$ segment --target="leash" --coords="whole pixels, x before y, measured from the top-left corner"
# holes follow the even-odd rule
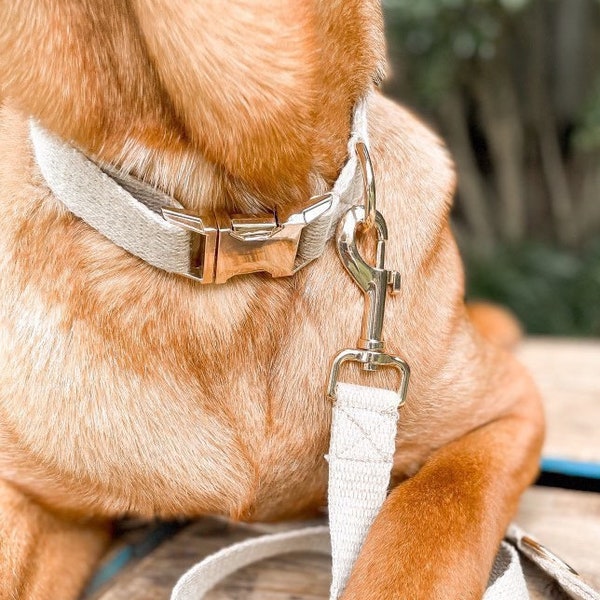
[[[237,571],[254,563],[262,560],[295,552],[307,552],[331,555],[329,527],[320,526],[267,535],[238,543],[215,553],[193,567],[180,578],[173,590],[170,600],[200,600],[220,582]],[[483,600],[528,600],[529,597],[516,548],[503,541],[495,561],[489,585]],[[597,596],[582,596],[570,596],[576,600],[597,600]],[[331,590],[330,600],[339,598],[340,590]]]
[[[272,557],[294,552],[310,552],[332,555],[332,580],[329,599],[336,600],[340,597],[369,528],[386,496],[392,462],[400,395],[394,391],[340,383],[336,386],[336,402],[333,409],[332,432],[329,453],[329,526],[311,527],[262,536],[240,542],[215,553],[193,567],[180,578],[173,590],[170,600],[201,600],[208,591],[231,574],[251,564]],[[509,528],[497,554],[483,600],[529,600],[529,594],[519,555],[520,553],[531,561],[573,600],[600,600],[600,596],[583,581],[574,570],[514,524]]]
[[[332,554],[332,581],[329,600],[339,600],[369,529],[386,498],[394,453],[399,409],[405,401],[410,371],[403,359],[385,352],[382,330],[387,290],[397,294],[400,288],[400,273],[385,269],[385,246],[388,231],[383,217],[376,209],[374,175],[368,152],[366,98],[356,105],[348,148],[349,157],[330,193],[313,198],[310,207],[280,223],[276,214],[250,215],[197,215],[185,210],[177,201],[134,178],[107,168],[103,170],[81,152],[30,121],[30,135],[37,164],[51,191],[71,211],[110,240],[155,267],[206,283],[222,283],[235,275],[266,270],[274,276],[289,276],[322,254],[337,225],[337,246],[343,265],[365,295],[365,309],[361,336],[356,348],[343,350],[334,360],[326,393],[333,403],[332,426],[329,454],[329,527],[312,527],[245,540],[210,556],[184,574],[173,589],[171,600],[198,600],[225,577],[250,564],[280,554],[305,551]],[[523,553],[575,600],[600,600],[600,596],[580,579],[577,573],[543,546],[512,524],[496,558],[484,600],[527,600],[529,595],[517,552]],[[348,361],[360,363],[366,372],[388,367],[398,370],[401,378],[396,391],[337,382],[341,366]],[[376,266],[368,265],[356,247],[355,234],[358,229],[374,229],[377,235]]]
[[[180,578],[172,592],[171,600],[199,600],[218,583],[238,570],[260,560],[292,552],[312,552],[332,554],[332,577],[329,600],[339,600],[370,528],[386,498],[394,456],[399,409],[405,401],[410,373],[408,365],[400,358],[385,352],[382,331],[387,288],[398,294],[400,287],[400,273],[385,269],[385,245],[388,235],[384,217],[376,210],[374,179],[365,138],[355,144],[364,183],[364,205],[350,207],[340,221],[337,232],[338,253],[345,268],[365,295],[365,308],[358,348],[342,350],[334,360],[326,394],[333,402],[332,426],[329,452],[326,458],[329,463],[328,505],[329,511],[329,527],[315,527],[268,535],[230,546],[198,563]],[[580,579],[576,572],[532,538],[512,524],[497,554],[483,600],[529,600],[529,595],[518,552],[522,552],[557,583],[573,600],[600,600],[599,596]],[[400,372],[400,383],[397,391],[338,382],[340,367],[347,361],[360,363],[365,371],[374,371],[381,367],[392,367]],[[364,229],[375,228],[377,235],[376,265],[371,267],[357,250],[355,234],[360,226]]]

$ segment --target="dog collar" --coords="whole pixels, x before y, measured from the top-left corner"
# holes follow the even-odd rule
[[[348,158],[330,193],[311,198],[312,204],[302,211],[292,215],[284,222],[279,221],[276,213],[234,215],[218,212],[207,215],[199,215],[186,210],[178,201],[143,182],[109,168],[104,170],[77,149],[44,129],[34,120],[30,120],[30,136],[37,164],[50,190],[70,211],[115,244],[157,268],[191,278],[204,284],[225,282],[232,276],[256,272],[268,272],[274,277],[290,276],[322,254],[329,239],[333,236],[338,219],[365,193],[372,171],[367,152],[360,152],[361,143],[367,145],[367,97],[356,104],[353,114],[352,130],[348,144]]]

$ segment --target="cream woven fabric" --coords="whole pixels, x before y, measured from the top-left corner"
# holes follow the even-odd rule
[[[207,558],[188,571],[179,581],[173,591],[171,600],[201,600],[206,592],[232,573],[250,564],[276,555],[299,551],[326,553],[332,551],[333,573],[330,600],[337,600],[343,589],[366,534],[386,495],[389,479],[398,415],[397,409],[399,398],[396,393],[385,390],[339,383],[337,387],[337,401],[334,409],[329,456],[330,472],[329,507],[330,527],[313,527],[254,538],[229,547]],[[529,596],[519,557],[520,548],[574,600],[600,600],[600,596],[575,575],[557,567],[556,563],[533,556],[521,542],[524,532],[514,525],[509,528],[507,539],[500,547],[483,600],[527,600]]]
[[[336,389],[336,401],[333,408],[331,438],[328,458],[329,466],[329,485],[328,500],[332,555],[332,581],[330,595],[331,600],[336,600],[341,594],[370,527],[379,512],[387,494],[394,453],[400,397],[396,392],[380,388],[371,388],[339,382]]]

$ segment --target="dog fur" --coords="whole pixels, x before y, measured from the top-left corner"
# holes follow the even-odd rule
[[[378,3],[359,0],[243,0],[232,4],[213,0],[19,0],[0,4],[0,79],[4,101],[0,121],[0,176],[2,195],[0,252],[0,599],[74,600],[108,541],[108,522],[124,515],[172,517],[220,513],[233,519],[264,520],[312,514],[325,503],[327,471],[325,460],[332,407],[322,395],[331,359],[339,349],[356,344],[363,310],[363,296],[343,271],[332,243],[322,258],[293,277],[278,280],[262,274],[240,277],[220,286],[203,286],[156,270],[118,248],[66,211],[47,188],[33,160],[28,134],[29,115],[103,164],[114,164],[177,197],[188,208],[202,213],[214,206],[241,213],[274,207],[285,217],[333,182],[345,160],[352,105],[382,75],[385,49]],[[406,407],[402,409],[393,474],[394,487],[372,529],[345,591],[344,600],[481,598],[498,544],[521,495],[536,473],[543,432],[541,405],[532,381],[510,354],[478,333],[465,308],[462,264],[447,220],[455,184],[452,165],[440,141],[409,112],[378,94],[370,107],[370,133],[380,209],[391,233],[385,265],[403,272],[403,292],[388,302],[384,330],[387,342],[412,365],[412,378]],[[368,383],[390,386],[389,374],[375,373]],[[495,331],[489,315],[479,313],[479,329]],[[344,379],[365,383],[364,375],[349,366]]]

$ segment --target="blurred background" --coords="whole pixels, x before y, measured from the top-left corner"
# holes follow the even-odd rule
[[[459,176],[458,195],[453,215],[453,225],[466,266],[469,297],[497,301],[513,309],[529,333],[574,336],[600,336],[600,2],[596,0],[384,0],[391,71],[385,91],[413,109],[444,137],[453,155]]]

